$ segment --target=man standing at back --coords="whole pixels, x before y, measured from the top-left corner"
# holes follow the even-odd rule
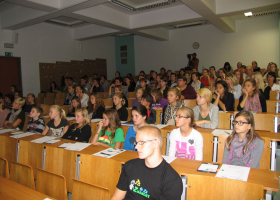
[[[137,150],[139,157],[139,159],[130,160],[123,166],[121,175],[115,191],[111,199],[112,200],[119,200],[123,199],[128,200],[149,199],[153,199],[180,200],[183,188],[181,179],[177,172],[164,160],[161,154],[162,143],[163,139],[162,135],[160,131],[157,127],[149,126],[144,126],[137,130],[135,146]]]

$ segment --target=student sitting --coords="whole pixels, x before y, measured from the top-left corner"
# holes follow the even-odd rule
[[[3,96],[0,95],[0,128],[2,128],[6,118],[8,117],[6,116],[10,113],[10,109],[6,108],[5,107],[4,100]]]
[[[53,80],[50,84],[50,89],[46,91],[52,93],[57,93],[59,91],[59,87],[57,85]]]
[[[135,90],[136,83],[133,81],[133,79],[128,76],[126,77],[125,78],[126,87],[128,88],[128,92],[134,92]]]
[[[161,77],[160,82],[160,89],[159,89],[162,94],[162,97],[166,99],[167,97],[167,93],[168,89],[169,89],[167,85],[168,81],[166,77]]]
[[[122,94],[123,97],[122,97],[124,100],[124,105],[123,106],[127,108],[128,106],[128,100],[127,99],[122,85],[117,85],[119,86],[115,86],[115,93],[119,93]],[[115,107],[114,105],[113,107]]]
[[[194,120],[194,115],[193,110],[187,107],[181,107],[181,108],[177,110],[176,115],[174,115],[175,120],[176,122],[176,126],[180,128],[176,129],[175,129],[171,132],[170,137],[170,139],[169,156],[173,157],[184,158],[194,160],[198,160],[202,161],[203,157],[203,140],[202,136],[199,132],[194,129],[195,125]]]
[[[103,101],[101,97],[98,93],[92,93],[89,100],[87,109],[89,114],[90,118],[95,119],[102,119],[103,113],[105,110],[105,106]]]
[[[175,73],[171,73],[170,78],[170,80],[168,82],[168,87],[173,87],[177,86],[176,78],[176,74]]]
[[[101,75],[100,79],[100,83],[103,87],[104,88],[109,88],[110,86],[107,80],[106,81],[106,76],[105,75]]]
[[[260,95],[261,93],[264,97],[265,96],[264,92],[265,86],[261,73],[257,72],[254,72],[252,75],[252,79],[255,79],[257,87],[258,90],[259,88]]]
[[[259,94],[259,90],[257,89],[256,82],[254,79],[247,79],[244,83],[242,93],[243,91],[243,95],[242,95],[239,100],[239,104],[237,108],[238,111],[244,111],[263,112],[267,112],[267,109],[265,97],[263,95]]]
[[[103,120],[98,123],[98,129],[95,135],[91,141],[92,145],[97,145],[105,147],[112,147],[117,148],[119,149],[124,141],[124,133],[122,129],[120,128],[121,126],[121,121],[119,118],[117,111],[114,109],[109,109],[104,111],[103,116]]]
[[[186,85],[186,77],[184,76],[179,76],[177,79],[177,84],[179,87],[181,91],[181,99],[195,99],[196,97],[196,93],[194,89],[191,85]]]
[[[175,121],[173,117],[177,111],[182,105],[180,99],[181,95],[181,91],[176,87],[172,87],[174,88],[169,88],[168,92],[167,99],[169,103],[169,104],[164,107],[163,110],[162,120],[162,124],[171,125],[175,125]]]
[[[88,112],[86,108],[77,108],[75,112],[75,119],[76,123],[71,125],[67,131],[62,137],[62,138],[72,140],[79,142],[89,142],[91,135],[90,116],[89,118]]]
[[[31,110],[30,112],[30,116],[32,119],[28,122],[27,127],[27,132],[37,133],[41,135],[45,128],[45,122],[43,118],[40,118],[43,113],[43,112],[42,108],[38,106],[34,106]]]
[[[152,105],[152,109],[159,110],[163,110],[164,106],[168,105],[168,101],[164,98],[162,96],[161,90],[160,92],[158,89],[153,89],[151,92],[152,98],[153,96],[153,101],[154,101]]]
[[[94,78],[93,80],[93,84],[89,91],[90,92],[104,92],[103,86],[100,84],[100,79],[98,78]]]
[[[226,80],[225,80],[228,85],[229,92],[233,94],[234,96],[234,98],[235,100],[240,98],[240,97],[242,93],[242,88],[240,84],[239,86],[237,79],[231,75],[229,74],[227,75],[226,76]]]
[[[14,96],[10,94],[6,94],[4,98],[5,103],[5,107],[11,110],[12,110],[13,103],[14,99]]]
[[[192,83],[192,78],[190,73],[188,72],[185,73],[186,83],[187,85],[191,85]]]
[[[136,106],[141,104],[142,96],[144,93],[144,89],[143,88],[139,88],[136,93],[136,100],[135,98],[132,102],[132,107]]]
[[[196,72],[192,74],[192,81],[191,85],[194,89],[196,91],[200,89],[200,88],[204,88],[205,87],[204,83],[202,83],[199,79],[199,74],[200,73]]]
[[[279,91],[280,90],[280,86],[277,84],[276,83],[276,74],[273,72],[268,72],[267,76],[268,86],[265,88],[264,93],[266,99],[269,100],[270,98],[270,91],[277,91],[277,90]]]
[[[155,83],[153,89],[160,89],[161,85],[160,87],[160,81],[161,77],[164,77],[160,74],[157,74]]]
[[[115,77],[115,83],[114,83],[110,86],[108,94],[108,98],[110,98],[114,95],[115,91],[115,86],[118,86],[119,85],[123,87],[124,95],[125,93],[126,98],[129,98],[128,90],[127,87],[122,85],[122,81],[123,82],[121,77],[117,77],[116,79]]]
[[[25,103],[25,99],[19,97],[15,99],[12,105],[12,109],[11,111],[7,116],[4,123],[3,127],[6,129],[8,129],[13,128],[18,130],[22,130],[25,122],[25,114],[23,110],[22,111],[22,107]]]
[[[76,89],[76,96],[80,98],[82,108],[83,107],[87,107],[87,102],[88,104],[89,96],[83,92],[85,92],[85,91],[83,86],[81,85],[77,85],[75,91]]]
[[[50,129],[51,133],[50,135],[56,137],[62,137],[67,131],[69,127],[69,124],[67,120],[66,119],[65,112],[61,107],[57,105],[54,105],[50,107],[49,112],[50,119],[51,119],[47,124],[43,132],[42,131],[42,135],[47,135]]]
[[[125,102],[123,98],[123,95],[120,93],[115,93],[113,96],[113,102],[115,107],[112,107],[112,109],[116,109],[119,116],[119,119],[122,121],[127,121],[128,116],[128,112],[126,108],[123,106]]]
[[[71,85],[68,86],[68,94],[65,99],[64,105],[70,105],[72,100],[76,95],[75,90],[75,86],[71,84]]]
[[[72,100],[71,102],[71,106],[67,115],[67,117],[75,117],[75,111],[80,108],[81,108],[81,101],[79,97],[75,96]]]
[[[215,85],[215,93],[213,96],[212,102],[213,104],[218,106],[220,111],[234,111],[234,96],[233,94],[228,92],[228,86],[226,82],[224,81],[217,81]]]
[[[27,104],[24,106],[23,111],[29,113],[31,112],[32,107],[36,106],[36,104],[35,95],[33,93],[29,93],[27,96]]]
[[[212,99],[212,92],[207,88],[202,88],[198,90],[197,91],[197,97],[196,102],[197,100],[197,106],[193,108],[194,113],[195,121],[196,126],[204,128],[209,128],[214,129],[218,128],[219,118],[219,110],[218,106],[214,105],[211,103]]]
[[[262,155],[264,147],[264,143],[262,139],[258,135],[255,131],[255,125],[254,118],[252,113],[247,111],[242,111],[235,115],[235,119],[233,122],[234,128],[232,132],[226,140],[224,151],[223,159],[222,163],[225,164],[235,165],[242,166],[246,167],[259,168],[260,162]]]
[[[143,126],[147,125],[146,121],[147,117],[147,111],[146,107],[142,105],[139,105],[132,108],[132,118],[134,125],[129,128],[127,132],[124,144],[123,149],[136,151],[134,143],[135,143],[135,139],[137,130]]]
[[[163,138],[160,130],[156,127],[149,126],[141,127],[137,133],[136,138],[135,147],[138,151],[139,159],[134,159],[127,162],[125,164],[122,168],[122,170],[119,181],[117,185],[114,193],[111,200],[132,199],[157,199],[176,200],[180,200],[183,189],[181,177],[178,174],[162,157],[161,152]]]
[[[147,123],[152,124],[154,124],[156,121],[156,112],[155,110],[151,108],[151,106],[153,102],[153,98],[150,94],[144,93],[146,94],[143,94],[141,102],[141,105],[145,106],[147,110]]]
[[[147,84],[147,79],[146,78],[142,78],[138,81],[140,82],[139,86],[136,87],[137,91],[139,88],[143,88],[145,94],[146,93],[150,93],[151,90],[149,84]]]

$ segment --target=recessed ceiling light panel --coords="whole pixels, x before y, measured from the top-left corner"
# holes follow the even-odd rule
[[[253,15],[252,12],[247,12],[243,14],[247,17],[249,17]]]

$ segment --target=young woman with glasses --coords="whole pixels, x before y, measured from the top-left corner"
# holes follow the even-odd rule
[[[194,114],[193,110],[187,107],[182,107],[177,110],[175,117],[174,115],[176,126],[179,128],[173,130],[170,135],[169,157],[170,156],[189,159],[194,160],[198,160],[202,161],[203,157],[203,140],[202,136],[199,132],[194,129],[195,125],[194,118]]]
[[[248,111],[241,111],[235,116],[235,120],[233,122],[234,128],[231,134],[226,140],[223,159],[223,163],[226,164],[242,166],[255,168],[259,168],[259,163],[263,152],[264,144],[263,140],[261,139],[255,131],[255,125],[254,118],[252,113]]]

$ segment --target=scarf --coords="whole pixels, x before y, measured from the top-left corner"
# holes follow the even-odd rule
[[[9,118],[8,123],[13,123],[16,119],[19,114],[22,110],[22,108],[18,109],[19,110],[12,109],[11,114]]]
[[[231,154],[228,160],[227,159],[227,164],[231,164],[234,155],[236,155],[240,160],[242,154],[243,156],[243,162],[245,163],[245,167],[248,167],[252,162],[252,155],[254,148],[256,145],[257,139],[254,139],[246,149],[244,156],[243,153],[243,147],[247,144],[248,140],[248,139],[246,136],[242,142],[239,142],[238,134],[236,134],[231,144],[230,149],[230,154]]]
[[[191,86],[193,87],[195,91],[199,90],[201,85],[201,82],[199,80],[195,83],[196,82],[192,82]]]
[[[167,124],[168,122],[174,115],[177,111],[182,105],[182,104],[177,102],[174,108],[173,113],[172,111],[170,103],[167,105],[166,109],[164,115],[165,113],[164,118],[164,124]]]
[[[262,112],[262,109],[259,97],[259,94],[255,94],[252,98],[252,103],[249,99],[249,96],[247,99],[245,103],[244,109],[242,110],[247,111],[251,111]]]

